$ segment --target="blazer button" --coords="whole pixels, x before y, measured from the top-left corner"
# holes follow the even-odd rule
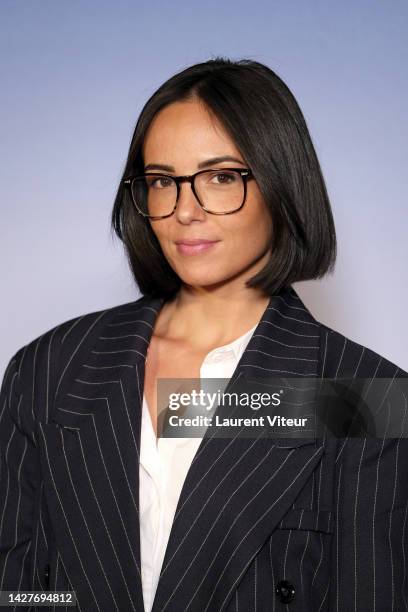
[[[279,598],[282,603],[289,603],[294,599],[295,591],[294,587],[291,583],[286,580],[282,580],[277,583],[275,592]]]

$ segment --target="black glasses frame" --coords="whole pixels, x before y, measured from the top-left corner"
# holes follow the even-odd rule
[[[174,214],[177,207],[180,193],[180,183],[185,182],[189,182],[195,197],[202,209],[210,214],[221,215],[225,215],[232,214],[240,210],[243,206],[246,200],[247,190],[247,180],[255,177],[250,169],[236,168],[231,168],[218,168],[201,170],[191,175],[174,176],[157,172],[150,172],[140,175],[133,175],[123,180],[123,184],[130,188],[132,200],[139,214],[147,218],[154,219],[159,219],[166,218]],[[244,193],[242,202],[240,206],[232,211],[224,212],[215,212],[207,209],[201,202],[197,194],[195,187],[195,180],[198,175],[210,172],[217,172],[221,173],[224,171],[234,171],[239,173],[243,179]],[[173,179],[176,184],[177,192],[176,201],[173,209],[169,214],[163,215],[150,215],[141,210],[138,205],[133,196],[132,184],[134,180],[143,178],[146,176],[163,176]]]

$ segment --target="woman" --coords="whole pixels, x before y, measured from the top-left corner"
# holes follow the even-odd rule
[[[113,226],[124,243],[134,277],[143,296],[136,301],[68,320],[20,349],[11,360],[4,376],[1,400],[0,590],[75,590],[79,610],[161,611],[365,610],[407,610],[407,478],[408,450],[405,438],[314,437],[222,438],[211,435],[157,438],[166,406],[156,393],[158,379],[187,379],[261,377],[403,380],[408,375],[391,362],[315,320],[291,286],[294,282],[321,277],[333,269],[336,251],[335,231],[326,189],[304,118],[290,90],[272,70],[256,61],[216,59],[189,67],[166,81],[146,103],[137,123],[112,215]],[[396,414],[400,395],[386,403]]]

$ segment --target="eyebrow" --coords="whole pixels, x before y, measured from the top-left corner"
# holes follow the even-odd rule
[[[236,162],[245,166],[245,162],[234,157],[229,155],[224,156],[219,156],[208,159],[199,163],[197,166],[200,169],[215,165],[225,161],[229,161]],[[153,163],[145,166],[145,171],[156,169],[171,172],[175,172],[175,168],[173,166],[162,164],[157,163]]]

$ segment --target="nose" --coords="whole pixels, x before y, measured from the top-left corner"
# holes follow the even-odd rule
[[[181,223],[189,223],[194,220],[201,220],[205,219],[206,214],[200,205],[193,191],[191,183],[187,181],[182,181],[180,185],[179,195],[176,209],[174,214]]]

